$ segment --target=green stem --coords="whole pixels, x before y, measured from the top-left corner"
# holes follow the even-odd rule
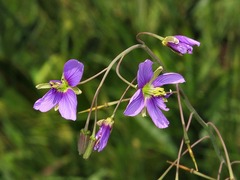
[[[123,102],[124,99],[123,99],[125,95],[131,86],[131,85],[136,79],[135,77],[132,81],[127,87],[123,93],[120,99],[115,108],[113,112],[112,117],[114,117],[117,110],[121,102]]]
[[[107,108],[111,106],[115,105],[119,103],[119,101],[124,102],[128,101],[131,99],[129,98],[125,98],[127,99],[123,99],[115,101],[105,103],[96,107],[93,107],[91,110],[93,111],[98,110],[103,108]],[[79,114],[83,113],[90,112],[90,109],[91,108],[78,112]]]
[[[134,85],[126,80],[120,73],[120,66],[122,61],[124,57],[125,56],[122,56],[118,63],[116,67],[116,73],[120,79],[130,86],[134,88],[135,90],[137,86],[138,85]]]
[[[179,86],[180,85],[176,84],[177,94],[178,104],[180,113],[180,117],[182,124],[184,136],[184,141],[187,146],[188,150],[196,169],[198,172],[198,167],[192,150],[190,146],[190,140],[188,136],[186,127],[184,118],[183,113],[181,101],[181,96],[179,92]],[[178,179],[178,167],[180,159],[181,151],[181,149],[179,149],[179,151],[177,165],[176,178],[174,179]]]
[[[85,80],[80,82],[78,85],[80,85],[86,83],[95,78],[103,73],[108,69],[106,68],[104,69],[98,73]]]
[[[217,134],[221,142],[225,155],[226,161],[228,168],[230,179],[230,180],[234,180],[234,177],[231,165],[230,160],[226,146],[222,137],[215,125],[213,123],[209,122],[208,124],[210,124],[213,128]]]
[[[163,180],[163,179],[171,169],[174,165],[175,163],[176,165],[177,161],[176,159],[173,164],[170,165],[167,169],[161,176],[161,177],[158,178],[158,180]],[[193,148],[197,145],[204,140],[209,138],[209,136],[205,136],[195,142],[191,145],[191,148]],[[181,157],[185,155],[188,151],[188,149],[186,149],[181,155]]]
[[[164,37],[158,35],[153,33],[147,32],[141,32],[137,34],[136,37],[137,41],[141,43],[141,44],[145,44],[144,43],[140,38],[139,39],[140,35],[148,35],[160,40],[160,41],[164,40]]]
[[[213,145],[213,147],[221,163],[221,161],[222,161],[226,162],[225,161],[222,155],[221,154],[220,150],[217,145],[216,142],[216,138],[213,133],[209,127],[205,122],[200,116],[191,104],[188,99],[184,92],[181,88],[180,86],[179,89],[179,90],[182,96],[185,103],[185,104],[189,110],[191,112],[195,114],[193,114],[196,119],[201,126],[202,124],[202,126],[208,133],[210,137],[211,141]]]

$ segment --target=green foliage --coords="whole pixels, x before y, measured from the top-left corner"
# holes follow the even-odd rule
[[[187,82],[181,86],[185,91],[191,102],[203,118],[216,124],[224,139],[228,149],[231,160],[239,160],[240,141],[239,137],[240,87],[240,53],[239,36],[240,22],[238,16],[240,1],[236,0],[203,1],[150,1],[144,0],[124,1],[64,0],[60,1],[54,0],[48,1],[40,0],[24,1],[12,0],[0,1],[0,163],[0,179],[57,179],[154,179],[158,178],[168,167],[167,160],[175,161],[182,136],[182,130],[175,96],[168,104],[171,110],[166,115],[170,121],[170,127],[163,130],[157,129],[152,123],[150,118],[137,117],[133,118],[124,117],[122,113],[126,104],[121,105],[118,111],[116,121],[107,148],[101,153],[94,152],[88,160],[84,160],[78,155],[77,142],[80,130],[84,127],[86,115],[81,113],[76,122],[67,121],[61,118],[58,112],[51,111],[47,113],[36,112],[32,107],[35,101],[46,92],[34,89],[36,84],[46,82],[52,79],[60,79],[63,65],[69,59],[74,58],[82,61],[85,65],[84,80],[103,69],[123,50],[136,43],[135,37],[138,32],[145,31],[152,32],[163,36],[181,34],[194,38],[201,42],[201,46],[194,49],[193,55],[186,55],[181,57],[162,46],[160,41],[149,37],[143,37],[144,41],[163,62],[168,71],[182,73]],[[200,171],[210,176],[217,177],[219,163],[209,140],[193,148]],[[120,84],[113,70],[100,93],[99,102],[103,103],[119,99],[126,86],[124,83]],[[125,78],[130,80],[135,77],[139,63],[150,57],[142,50],[136,50],[125,57],[121,70]],[[78,96],[79,103],[78,111],[89,108],[94,93],[100,81],[99,77],[80,88],[84,93]],[[189,132],[191,143],[197,140],[206,133],[199,124],[193,119]],[[180,179],[199,179],[199,177],[181,170]],[[193,169],[193,164],[188,154],[181,159],[181,163]],[[111,108],[98,113],[103,118],[112,114]],[[235,175],[240,177],[239,165],[235,164],[234,169]],[[176,171],[172,170],[166,179],[173,179]],[[227,173],[224,169],[222,176],[227,178]],[[188,111],[184,117],[188,118]]]

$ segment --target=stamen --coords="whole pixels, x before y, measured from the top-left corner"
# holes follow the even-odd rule
[[[167,94],[164,89],[165,88],[159,87],[154,87],[151,85],[148,84],[144,86],[142,90],[143,90],[143,93],[145,97],[158,96],[166,96]]]

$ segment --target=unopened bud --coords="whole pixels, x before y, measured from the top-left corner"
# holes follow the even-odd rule
[[[84,154],[89,143],[89,138],[90,138],[89,134],[90,136],[90,132],[91,131],[87,130],[82,129],[80,132],[78,143],[78,149],[79,155],[80,155]]]
[[[95,144],[96,139],[94,138],[96,137],[91,136],[86,150],[83,155],[84,160],[85,159],[88,159],[92,152]]]

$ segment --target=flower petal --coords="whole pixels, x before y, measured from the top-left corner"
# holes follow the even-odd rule
[[[153,72],[152,67],[153,62],[149,60],[145,60],[145,61],[139,64],[139,68],[138,70],[137,77],[138,87],[141,88],[149,82],[153,76]]]
[[[138,89],[135,93],[130,100],[128,105],[125,111],[124,110],[124,115],[129,116],[135,116],[141,112],[141,111],[144,107],[144,97],[142,93],[141,89]]]
[[[165,116],[158,107],[157,103],[156,103],[155,99],[151,98],[149,99],[148,99],[146,103],[147,109],[148,112],[151,118],[155,125],[159,128],[164,128],[168,127],[169,123],[169,122]]]
[[[107,145],[111,130],[111,127],[107,125],[102,125],[104,126],[101,126],[97,134],[96,135],[97,142],[96,143],[94,147],[94,150],[98,150],[98,152],[102,151],[106,146]]]
[[[192,46],[189,45],[184,43],[179,42],[178,44],[170,43],[169,41],[168,45],[172,50],[183,55],[184,54],[189,53],[187,54],[192,54],[193,49]]]
[[[62,97],[62,93],[59,92],[55,89],[50,89],[44,96],[36,101],[33,107],[33,108],[42,112],[46,112],[48,111],[58,104]]]
[[[77,103],[77,99],[76,95],[73,90],[69,89],[64,93],[63,94],[61,101],[59,103],[59,111],[62,117],[66,119],[72,120],[76,120],[76,113]]]
[[[187,44],[191,46],[198,45],[196,46],[200,46],[200,42],[197,41],[188,37],[180,35],[176,35],[173,37],[176,37],[179,41],[180,42]]]
[[[182,75],[181,75],[177,73],[165,73],[159,76],[154,80],[152,84],[154,87],[158,87],[168,84],[174,84],[181,83],[185,82],[185,80]]]
[[[169,109],[169,107],[168,109],[162,97],[152,97],[152,99],[159,108],[165,111],[168,111]]]
[[[69,60],[65,63],[63,73],[65,79],[71,87],[73,87],[77,85],[80,81],[82,77],[84,69],[84,65],[80,62],[74,59],[70,59],[72,60]]]

